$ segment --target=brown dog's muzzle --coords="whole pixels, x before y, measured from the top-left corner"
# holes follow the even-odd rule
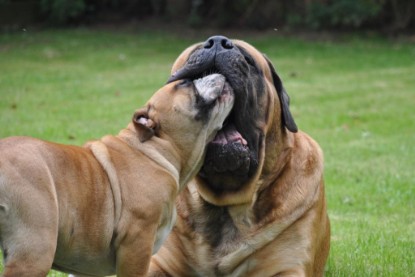
[[[240,189],[255,172],[258,166],[259,144],[263,137],[263,133],[260,126],[264,116],[258,108],[258,98],[264,97],[264,83],[262,71],[248,52],[224,36],[214,36],[199,45],[192,51],[184,65],[169,78],[168,82],[183,79],[196,79],[214,73],[219,73],[225,76],[235,93],[235,104],[229,119],[223,128],[209,145],[203,167],[199,175],[203,179],[218,193]]]

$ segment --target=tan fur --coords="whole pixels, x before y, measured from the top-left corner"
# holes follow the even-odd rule
[[[0,140],[0,243],[5,260],[3,277],[45,276],[51,267],[69,273],[102,276],[116,273],[120,276],[144,276],[148,270],[151,254],[157,250],[173,225],[175,218],[174,200],[189,179],[194,177],[201,165],[206,144],[221,126],[232,106],[233,97],[224,98],[214,103],[209,117],[204,121],[196,120],[194,115],[198,112],[195,100],[195,90],[193,86],[182,87],[175,82],[167,85],[154,94],[145,107],[136,112],[132,122],[116,136],[106,136],[99,140],[89,142],[83,147],[63,145],[27,137],[13,137]]]
[[[322,276],[329,250],[330,240],[330,230],[326,207],[323,177],[323,154],[317,143],[304,132],[291,133],[281,125],[281,106],[274,86],[270,69],[264,56],[248,43],[233,40],[234,44],[244,47],[261,67],[266,83],[266,97],[257,100],[265,102],[265,121],[261,122],[265,136],[260,149],[260,164],[256,175],[240,190],[225,194],[217,194],[204,184],[203,179],[195,178],[179,196],[176,202],[178,219],[172,232],[159,252],[152,258],[149,276],[201,276],[205,277],[216,276],[259,276],[263,277],[282,276]],[[226,228],[226,224],[234,226],[238,233],[235,239],[220,240],[216,246],[209,242],[211,236],[220,238],[221,234],[205,234],[202,228],[208,228],[210,215],[203,207],[203,200],[219,209],[227,209],[230,218],[219,218],[223,227],[222,232],[232,232],[232,228]],[[196,45],[185,50],[174,63],[172,73],[183,65]]]

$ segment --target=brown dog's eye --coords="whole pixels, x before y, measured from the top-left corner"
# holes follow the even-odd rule
[[[191,79],[185,79],[181,80],[178,84],[180,86],[188,86],[192,84],[193,83]]]
[[[256,67],[256,63],[255,62],[251,56],[245,55],[247,56],[244,56],[245,59],[248,64],[254,67]]]

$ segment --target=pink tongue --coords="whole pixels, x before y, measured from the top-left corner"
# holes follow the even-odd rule
[[[238,142],[246,146],[247,142],[237,130],[233,124],[228,124],[228,125],[218,132],[212,143],[223,144],[225,144],[233,142]]]

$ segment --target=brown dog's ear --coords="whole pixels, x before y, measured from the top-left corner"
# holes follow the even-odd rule
[[[283,123],[288,130],[294,133],[298,132],[298,128],[296,124],[290,111],[289,106],[290,99],[284,87],[280,78],[272,64],[270,60],[264,55],[265,58],[271,71],[274,85],[277,91],[278,96],[281,104],[282,113],[282,117]]]
[[[134,113],[133,117],[133,121],[138,134],[139,139],[142,143],[148,140],[154,136],[157,125],[153,120],[149,118],[147,110],[143,109],[140,110]]]

